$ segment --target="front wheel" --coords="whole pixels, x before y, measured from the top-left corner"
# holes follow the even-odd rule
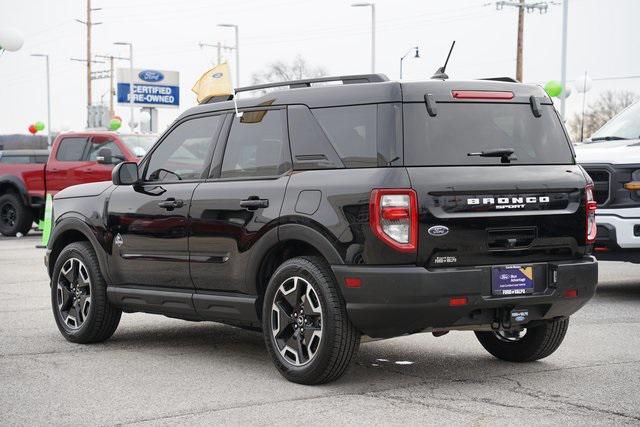
[[[285,261],[274,273],[267,287],[263,308],[263,332],[267,348],[277,368],[284,377],[290,381],[302,384],[319,384],[333,381],[343,374],[359,346],[360,334],[348,319],[344,301],[338,289],[332,272],[322,259],[314,257],[299,257]]]
[[[550,355],[558,349],[562,342],[566,334],[569,323],[568,317],[563,319],[555,320],[546,322],[540,325],[518,331],[479,331],[475,332],[477,338],[483,347],[491,354],[497,358],[508,361],[515,362],[529,362],[541,359]]]
[[[91,245],[87,242],[75,242],[64,248],[56,260],[52,275],[51,300],[54,317],[59,330],[66,340],[76,343],[92,343],[104,341],[113,335],[119,323],[121,316],[121,310],[115,307],[108,301],[106,291],[106,283],[101,273],[96,255]]]

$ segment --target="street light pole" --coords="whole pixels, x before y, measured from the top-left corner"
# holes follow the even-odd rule
[[[134,86],[133,63],[133,50],[132,43],[128,42],[115,42],[114,45],[125,45],[129,47],[129,53],[130,75],[129,102],[130,106],[130,117],[129,126],[131,131],[135,130],[136,124],[134,118]]]
[[[234,28],[235,36],[235,49],[236,83],[236,87],[240,87],[240,68],[239,57],[240,59],[239,52],[239,29],[238,25],[234,24],[218,24],[218,27]]]
[[[561,60],[561,84],[562,88],[561,99],[561,117],[564,122],[565,119],[566,91],[566,73],[567,51],[567,42],[568,20],[568,0],[563,0],[562,33]]]
[[[376,25],[375,8],[375,4],[371,3],[354,3],[350,5],[353,7],[371,7],[371,73],[375,73],[376,59],[375,61],[376,43]]]
[[[400,71],[399,76],[400,80],[402,79],[403,75],[403,61],[408,54],[413,50],[415,49],[415,54],[414,58],[420,58],[419,53],[419,48],[420,47],[417,46],[410,48],[405,54],[401,56],[400,61]]]
[[[51,147],[52,142],[51,125],[51,120],[50,89],[50,73],[49,54],[33,54],[30,56],[39,57],[44,57],[46,61],[46,79],[47,101],[47,139],[48,147]]]

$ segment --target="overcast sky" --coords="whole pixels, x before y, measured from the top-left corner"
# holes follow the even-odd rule
[[[181,108],[160,110],[161,130],[181,112],[197,103],[190,89],[194,82],[215,61],[215,49],[199,49],[198,42],[233,44],[233,29],[216,27],[216,23],[234,23],[240,26],[241,85],[250,83],[251,75],[275,60],[291,61],[299,53],[312,65],[322,66],[332,74],[368,73],[370,69],[370,13],[368,8],[351,8],[349,0],[94,0],[92,7],[103,9],[94,13],[94,20],[103,23],[93,28],[94,53],[127,56],[127,48],[113,45],[113,41],[131,41],[134,45],[134,67],[180,71]],[[399,71],[399,57],[412,46],[420,45],[422,59],[405,59],[404,78],[414,80],[427,78],[442,64],[452,39],[458,41],[447,71],[452,79],[466,79],[490,76],[513,76],[515,72],[517,9],[509,6],[498,12],[494,3],[487,0],[375,0],[377,16],[377,71],[397,80]],[[43,59],[30,57],[30,53],[47,53],[51,56],[52,128],[82,129],[86,119],[85,67],[80,63],[71,61],[71,57],[85,58],[86,28],[73,19],[85,19],[85,0],[0,0],[0,27],[15,27],[25,35],[25,44],[19,52],[5,52],[0,58],[0,133],[26,132],[29,124],[39,120],[46,121],[45,67]],[[586,70],[593,79],[640,75],[640,25],[640,0],[569,0],[568,79],[575,79]],[[547,14],[529,13],[525,16],[524,78],[526,82],[539,83],[560,78],[561,5],[550,5]],[[640,93],[640,79],[596,80],[589,97],[595,98],[598,91],[606,89],[629,89]],[[94,102],[108,102],[108,80],[94,81]],[[574,93],[568,101],[569,113],[576,112],[582,98]],[[128,122],[128,108],[119,106],[116,112]],[[230,53],[230,65],[234,67],[234,55]]]

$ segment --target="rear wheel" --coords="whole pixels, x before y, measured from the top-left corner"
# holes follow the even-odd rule
[[[0,233],[6,236],[14,236],[19,233],[25,235],[30,231],[33,221],[33,215],[30,209],[26,206],[24,204],[19,195],[12,193],[8,193],[0,196]]]
[[[274,273],[268,285],[265,296],[263,310],[263,331],[267,348],[277,368],[284,377],[293,382],[304,384],[319,384],[335,380],[343,374],[357,350],[360,342],[360,334],[348,319],[344,302],[335,282],[332,272],[322,259],[314,257],[300,257],[285,261]]]
[[[529,362],[541,359],[550,355],[558,349],[562,342],[568,329],[569,319],[564,319],[549,321],[540,325],[518,331],[481,331],[475,332],[476,336],[483,347],[494,356],[500,359],[513,362]]]
[[[108,301],[106,291],[106,283],[100,271],[97,258],[91,245],[87,242],[75,242],[64,248],[58,257],[55,264],[52,277],[51,295],[52,307],[57,326],[61,333],[67,340],[77,343],[92,343],[106,340],[114,333],[120,321],[121,311]]]

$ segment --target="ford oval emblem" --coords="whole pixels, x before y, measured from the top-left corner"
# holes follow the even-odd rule
[[[162,72],[154,70],[144,70],[140,72],[139,71],[138,77],[142,80],[148,82],[159,82],[163,80],[164,79],[164,75]]]
[[[449,228],[445,226],[439,225],[435,225],[437,226],[433,226],[428,229],[428,234],[432,235],[433,236],[443,236],[449,233]]]

